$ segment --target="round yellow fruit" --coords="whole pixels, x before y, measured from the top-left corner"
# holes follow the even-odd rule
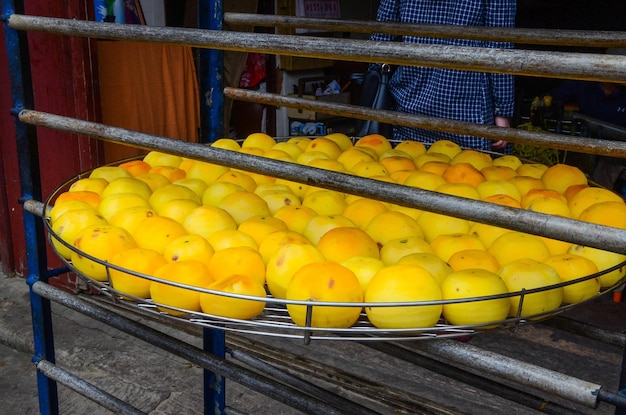
[[[535,235],[519,232],[506,232],[493,241],[488,250],[498,261],[503,266],[511,262],[524,258],[529,258],[538,261],[542,261],[551,255],[548,247],[542,239]]]
[[[85,229],[95,225],[107,225],[106,219],[91,207],[86,208],[69,210],[59,215],[51,225],[51,229],[55,236],[51,236],[51,243],[61,257],[67,259],[71,259],[72,250],[57,239],[59,239],[72,246],[77,236]]]
[[[384,306],[385,303],[404,302],[441,301],[442,297],[440,286],[430,273],[418,265],[403,264],[385,267],[376,273],[369,283],[365,292],[364,299],[366,303],[373,303],[364,308],[371,323],[376,327],[382,329],[403,329],[432,327],[439,321],[442,311],[442,304],[401,306]],[[382,303],[376,307],[375,303]]]
[[[383,202],[376,200],[365,198],[359,198],[347,204],[344,209],[342,215],[353,221],[359,228],[364,229],[374,217],[388,210]]]
[[[449,274],[453,271],[448,264],[436,255],[426,252],[418,252],[409,254],[401,258],[398,262],[399,265],[407,264],[408,265],[416,265],[426,270],[434,277],[438,284]]]
[[[168,244],[177,238],[188,234],[183,225],[170,218],[157,216],[153,216],[146,219],[140,224],[132,235],[138,246],[147,249],[152,249],[162,254]]]
[[[344,151],[337,157],[337,161],[341,163],[347,171],[351,171],[353,167],[357,164],[361,162],[368,161],[376,161],[376,157],[367,152],[362,149],[353,147]]]
[[[157,166],[169,166],[178,167],[181,163],[183,161],[182,157],[157,151],[150,151],[144,156],[143,161],[147,163],[152,167]]]
[[[71,184],[68,190],[69,192],[78,191],[90,191],[98,194],[102,196],[103,190],[108,186],[109,182],[103,178],[91,178],[87,177],[78,180]]]
[[[319,215],[341,215],[346,207],[345,197],[343,193],[331,190],[319,190],[306,194],[302,201],[302,205],[313,210]]]
[[[324,153],[328,155],[332,160],[337,159],[342,152],[343,151],[340,145],[334,141],[328,138],[323,137],[319,137],[311,140],[304,152],[319,151]]]
[[[238,230],[245,234],[249,235],[259,247],[267,236],[275,232],[288,230],[287,225],[282,221],[272,216],[262,215],[257,215],[249,218],[244,221],[238,226]]]
[[[298,157],[304,152],[302,148],[295,143],[282,141],[284,142],[278,142],[270,149],[275,150],[280,150],[288,154],[293,160],[297,160]]]
[[[494,180],[503,180],[507,181],[513,177],[518,176],[516,170],[510,167],[499,165],[493,165],[485,167],[481,171],[481,172],[487,181]]]
[[[254,147],[263,149],[264,150],[268,150],[276,144],[276,140],[272,137],[264,133],[257,132],[248,135],[244,140],[241,145],[242,148]]]
[[[516,169],[519,176],[526,176],[534,178],[541,179],[542,175],[549,168],[545,164],[537,163],[524,163]]]
[[[179,223],[183,223],[185,218],[195,209],[200,206],[200,203],[194,200],[190,199],[174,199],[168,201],[161,205],[157,213],[160,216],[169,218],[174,220]]]
[[[427,150],[424,144],[420,142],[411,140],[404,140],[396,145],[395,148],[396,150],[400,150],[408,154],[415,160],[419,156],[426,153]]]
[[[273,216],[283,222],[289,230],[302,234],[304,233],[306,226],[311,219],[318,215],[313,209],[302,206],[287,205],[278,209]]]
[[[188,260],[195,260],[207,266],[214,253],[214,249],[210,243],[204,238],[199,235],[189,234],[174,238],[164,249],[163,256],[167,262],[178,262]]]
[[[124,177],[132,177],[130,173],[126,169],[116,166],[103,166],[95,168],[90,174],[89,178],[100,178],[104,179],[108,182],[110,182],[117,178]]]
[[[392,148],[390,141],[382,135],[378,134],[371,134],[362,137],[353,145],[356,147],[366,147],[371,149],[375,151],[378,156],[382,155],[384,153]]]
[[[442,234],[438,236],[429,243],[431,245],[435,254],[447,262],[451,256],[457,252],[472,249],[481,249],[486,250],[486,248],[480,239],[475,235],[464,233],[454,233],[450,234]]]
[[[579,218],[583,211],[592,206],[598,203],[605,202],[612,202],[625,204],[623,198],[615,193],[605,188],[597,187],[586,187],[577,192],[569,201],[569,207],[573,218]]]
[[[520,193],[518,188],[512,183],[506,180],[487,180],[477,185],[475,190],[477,190],[481,199],[484,199],[490,196],[500,194],[504,194],[509,196],[518,201],[521,201],[522,196]]]
[[[213,282],[206,266],[199,262],[194,260],[183,260],[185,261],[170,262],[156,269],[154,273],[155,277],[164,281],[162,282],[153,281],[150,286],[150,293],[152,301],[157,304],[159,309],[173,315],[179,316],[189,312],[196,312],[201,311],[200,300],[201,292],[197,289],[203,289]],[[190,287],[181,287],[172,285],[172,283],[184,285]]]
[[[284,245],[277,250],[270,258],[267,264],[266,271],[266,280],[269,291],[275,298],[285,298],[287,288],[292,279],[294,274],[303,266],[310,263],[321,262],[325,260],[323,255],[316,246],[297,243]]]
[[[353,227],[337,227],[323,234],[319,240],[317,246],[327,260],[339,263],[353,256],[367,256],[376,258],[380,258],[379,248],[377,244],[366,232],[359,228]]]
[[[458,218],[438,213],[425,211],[418,217],[417,222],[420,227],[423,231],[424,239],[429,242],[431,242],[440,235],[447,234],[465,234],[469,233],[472,225],[470,221],[462,218]]]
[[[446,183],[446,180],[441,176],[435,173],[424,171],[419,170],[413,172],[408,175],[402,184],[408,186],[414,187],[426,190],[434,190]]]
[[[548,167],[542,175],[541,179],[547,189],[551,189],[563,194],[564,194],[569,186],[580,184],[588,184],[587,178],[583,171],[574,166],[559,163],[552,166]]]
[[[283,246],[289,244],[301,244],[310,245],[311,243],[308,239],[301,234],[290,230],[284,230],[282,231],[276,231],[269,234],[262,240],[258,247],[258,250],[266,264],[267,264],[272,256]]]
[[[208,185],[210,185],[218,179],[222,175],[230,170],[229,168],[224,166],[212,163],[199,161],[194,161],[189,167],[186,174],[186,178],[198,179],[204,181]]]
[[[109,223],[114,226],[120,227],[125,229],[132,235],[144,220],[150,217],[156,216],[158,214],[152,209],[145,206],[136,206],[121,210],[116,213],[109,219]]]
[[[212,147],[233,151],[238,151],[241,149],[241,145],[237,142],[237,140],[229,138],[220,138],[210,144]]]
[[[153,250],[140,248],[132,248],[118,253],[110,258],[110,264],[121,268],[120,270],[110,267],[109,271],[110,277],[110,281],[112,288],[121,293],[142,299],[147,299],[150,295],[150,290],[151,280],[132,274],[134,273],[152,276],[156,269],[165,264],[166,262],[164,256]]]
[[[322,261],[305,265],[295,272],[286,292],[286,299],[290,300],[318,302],[363,303],[363,293],[359,281],[354,273],[347,268],[337,263],[328,261]],[[358,320],[362,310],[362,306],[328,306],[315,304],[311,306],[287,303],[287,311],[296,325],[303,327],[307,326],[322,328],[349,328]],[[310,322],[307,322],[308,307],[311,307]]]
[[[394,211],[383,212],[372,219],[365,228],[365,231],[378,243],[383,246],[388,242],[394,239],[412,237],[424,237],[424,232],[416,220],[403,213]]]
[[[213,232],[225,229],[237,229],[237,224],[230,214],[224,210],[215,206],[202,205],[195,209],[189,214],[188,214],[183,223],[183,227],[187,230],[188,233],[201,235],[207,240]]]
[[[556,270],[548,265],[533,259],[525,258],[521,258],[508,263],[502,266],[498,272],[498,274],[504,281],[508,289],[509,293],[519,293],[523,290],[537,289],[554,285],[559,284],[561,280]],[[521,295],[510,297],[510,308],[509,315],[513,317],[545,317],[545,314],[558,308],[563,302],[563,287],[558,287],[529,294],[524,294],[523,302],[520,310]]]
[[[341,215],[319,215],[310,219],[304,228],[303,235],[314,245],[316,245],[324,234],[330,230],[339,227],[356,227],[356,225],[349,219]]]
[[[561,281],[566,282],[590,276],[598,272],[598,268],[592,260],[578,255],[565,253],[560,255],[554,255],[544,260],[543,263],[547,264],[557,271]],[[574,284],[568,285],[563,287],[564,296],[562,301],[566,304],[573,304],[587,300],[598,295],[601,287],[599,278],[595,277]]]
[[[153,173],[161,175],[167,178],[171,182],[177,181],[186,177],[186,172],[178,167],[170,166],[153,166],[149,171],[149,173]]]
[[[338,144],[342,151],[348,150],[348,149],[353,147],[353,143],[350,137],[345,134],[341,133],[332,133],[324,136],[324,138],[331,140]]]
[[[263,312],[266,303],[264,300],[266,296],[264,285],[254,279],[247,276],[234,274],[228,277],[215,281],[206,287],[209,290],[219,291],[224,294],[216,294],[204,292],[200,294],[200,305],[203,313],[215,316],[244,320],[251,319],[259,315]],[[241,296],[253,297],[255,298],[239,298],[232,296],[228,296],[228,294],[233,294]]]
[[[451,159],[453,158],[462,151],[461,147],[456,143],[449,140],[442,139],[436,141],[428,147],[427,153],[433,153],[433,152],[437,153],[446,154]]]
[[[445,277],[441,284],[442,300],[462,300],[466,299],[501,295],[508,294],[507,286],[499,275],[488,270],[473,268],[452,272]],[[443,304],[443,316],[450,324],[459,326],[474,325],[483,325],[503,321],[508,316],[510,308],[510,300],[505,297],[472,301],[463,301]]]
[[[379,270],[385,267],[385,264],[378,258],[362,256],[353,256],[341,262],[340,264],[349,269],[355,274],[360,284],[364,293],[369,283],[369,282]]]
[[[73,244],[77,251],[72,251],[70,257],[74,268],[79,272],[88,277],[97,281],[107,281],[108,277],[106,266],[102,262],[108,261],[115,255],[120,252],[133,248],[137,246],[131,235],[123,229],[106,224],[101,225],[93,225],[85,229],[78,234],[74,240]],[[88,258],[85,254],[99,260],[100,262]]]
[[[71,200],[61,203],[57,203],[46,212],[46,216],[49,220],[51,225],[54,225],[55,221],[64,213],[68,211],[75,210],[89,209],[97,213],[97,210],[93,206],[86,202],[78,200]]]
[[[239,225],[252,217],[259,216],[265,216],[272,217],[267,203],[258,195],[248,191],[235,191],[224,197],[216,206],[229,213],[237,225]]]
[[[258,244],[251,236],[238,230],[227,229],[223,230],[220,230],[213,233],[209,236],[208,242],[214,249],[216,251],[234,247],[246,247],[254,249],[258,249]]]
[[[470,149],[464,149],[454,156],[449,164],[454,165],[462,163],[467,163],[471,165],[479,171],[486,167],[492,165],[493,161],[490,155],[476,150]]]
[[[120,177],[108,183],[101,193],[101,197],[104,198],[110,195],[122,193],[133,193],[138,195],[147,200],[151,197],[152,191],[146,183],[133,177]]]
[[[500,267],[500,265],[494,256],[484,249],[468,249],[464,250],[458,251],[451,255],[447,262],[450,267],[453,271],[459,271],[469,269],[483,269],[494,273],[498,271]]]
[[[246,191],[243,187],[234,183],[226,182],[215,182],[210,184],[209,184],[202,194],[201,201],[203,205],[217,206],[222,199],[232,193],[238,191]]]
[[[205,182],[199,179],[195,178],[185,178],[176,180],[171,184],[187,187],[193,191],[201,199],[205,190],[209,186]]]
[[[134,193],[116,193],[102,199],[98,208],[98,212],[108,220],[109,220],[119,211],[133,207],[140,207],[149,208],[151,207],[148,200]]]
[[[522,162],[517,156],[511,155],[503,155],[505,156],[500,156],[493,159],[493,166],[503,166],[511,168],[515,170],[521,166]]]
[[[482,241],[486,248],[490,248],[494,241],[500,236],[505,233],[512,232],[511,230],[493,225],[477,222],[472,224],[469,233],[478,237]]]
[[[244,246],[238,246],[215,251],[208,263],[208,269],[212,279],[216,281],[230,276],[236,274],[246,276],[261,284],[265,283],[266,268],[263,259],[260,254],[256,249]]]
[[[519,175],[512,177],[507,180],[512,183],[517,187],[520,192],[520,194],[524,195],[532,189],[544,189],[545,187],[539,178]]]
[[[588,247],[580,245],[573,245],[569,248],[568,253],[582,256],[591,260],[595,263],[599,271],[605,271],[617,266],[618,268],[599,276],[601,287],[606,288],[613,286],[623,279],[626,274],[626,266],[618,266],[626,261],[626,255],[603,250],[596,248]]]
[[[150,165],[142,160],[131,160],[126,162],[121,163],[118,167],[124,168],[133,176],[137,176],[141,174],[148,173],[151,167]]]
[[[168,184],[155,190],[149,198],[149,205],[158,212],[168,202],[172,200],[187,199],[194,201],[198,205],[202,202],[199,196],[191,189],[185,186],[173,184]]]
[[[148,173],[143,173],[133,177],[144,182],[149,186],[152,191],[154,191],[159,188],[166,185],[172,183],[164,176],[159,174],[146,172]]]
[[[422,238],[418,236],[409,236],[390,240],[383,244],[380,250],[380,257],[385,265],[395,265],[405,256],[415,253],[430,253],[434,254],[434,251],[431,245]]]
[[[610,201],[606,202],[594,203],[579,214],[578,219],[582,221],[623,229],[626,229],[626,205],[622,202],[613,202]]]

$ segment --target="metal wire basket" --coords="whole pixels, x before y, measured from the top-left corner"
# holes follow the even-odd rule
[[[514,328],[521,325],[538,322],[562,313],[572,308],[593,300],[597,297],[575,304],[563,304],[558,308],[534,315],[522,317],[520,313],[525,299],[528,295],[568,286],[602,276],[626,265],[626,261],[608,269],[573,280],[543,287],[504,294],[455,300],[372,303],[305,301],[285,300],[272,297],[269,293],[264,297],[246,296],[181,284],[124,269],[79,251],[72,245],[62,240],[52,229],[49,219],[45,218],[44,222],[52,249],[66,264],[70,270],[78,275],[94,291],[101,294],[100,298],[140,313],[149,313],[165,319],[175,319],[209,328],[241,333],[290,338],[301,338],[307,344],[312,340],[337,340],[382,341],[423,340],[445,338],[460,338],[495,329]],[[414,327],[398,329],[380,329],[371,324],[365,312],[362,311],[356,323],[348,328],[322,328],[314,327],[310,324],[313,308],[322,306],[345,307],[401,307],[411,308],[450,304],[492,300],[518,296],[520,300],[517,315],[498,321],[494,321],[481,324],[459,326],[450,324],[442,317],[434,327]],[[134,297],[114,289],[110,281],[110,271],[114,269],[150,281],[210,294],[247,300],[257,301],[266,303],[263,312],[257,317],[247,320],[235,319],[177,308],[155,302],[150,299]],[[104,266],[107,272],[108,280],[103,282],[92,279],[78,271],[69,260],[64,259],[52,244],[53,240],[84,257]],[[89,170],[70,179],[54,190],[45,202],[44,211],[48,212],[59,194],[66,190],[74,182],[89,175]],[[306,306],[307,323],[303,326],[296,325],[291,319],[287,310],[287,304]],[[609,287],[603,288],[597,295],[601,296],[611,292],[625,283],[626,277],[623,277]]]

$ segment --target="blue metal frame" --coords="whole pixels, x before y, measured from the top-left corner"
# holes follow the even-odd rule
[[[223,74],[223,51],[215,49],[201,49],[199,52],[200,56],[198,72],[200,89],[201,129],[201,142],[210,143],[215,141],[224,135]],[[198,28],[210,30],[223,30],[223,0],[198,0]]]
[[[15,116],[15,124],[21,192],[21,204],[28,200],[41,200],[41,189],[38,164],[37,143],[35,132],[17,118],[18,113],[25,108],[26,99],[31,103],[33,98],[25,93],[25,76],[30,83],[27,44],[23,35],[10,28],[7,23],[9,18],[16,10],[13,1],[2,0],[2,19],[4,23],[11,89],[12,103],[11,113]],[[24,210],[23,216],[27,262],[27,282],[31,288],[30,295],[35,353],[32,360],[36,363],[44,359],[54,364],[55,358],[50,301],[32,292],[32,285],[38,281],[47,282],[44,229],[41,218]],[[57,383],[38,371],[37,378],[40,414],[59,414],[57,387]]]

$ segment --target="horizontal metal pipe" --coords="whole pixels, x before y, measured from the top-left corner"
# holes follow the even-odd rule
[[[605,330],[576,320],[567,318],[560,316],[556,316],[542,321],[541,324],[550,327],[576,334],[608,344],[622,348],[626,347],[626,336],[624,333]]]
[[[270,380],[252,371],[212,355],[184,342],[99,306],[80,299],[48,284],[41,282],[35,282],[31,288],[34,293],[64,306],[133,336],[163,350],[185,359],[192,363],[223,376],[275,400],[282,402],[305,413],[314,414],[332,414],[339,415],[343,412],[295,389]]]
[[[307,184],[385,201],[397,204],[499,226],[514,230],[535,234],[610,251],[626,254],[626,230],[619,229],[531,211],[499,205],[381,181],[267,158],[164,137],[160,137],[96,123],[30,110],[22,110],[19,115],[19,120],[24,123],[46,127],[146,149],[163,151],[197,160],[205,161]]]
[[[590,47],[606,48],[611,47],[626,47],[626,32],[618,31],[600,31],[515,28],[418,24],[399,22],[386,22],[355,20],[324,19],[277,15],[250,14],[244,13],[224,13],[224,22],[233,25],[247,25],[284,28],[297,28],[357,33],[382,33],[395,35],[422,36],[508,42],[524,44]]]
[[[598,395],[602,386],[541,367],[478,348],[469,344],[447,340],[438,340],[425,342],[415,342],[414,348],[430,353],[443,359],[461,364],[467,367],[524,385],[536,388],[591,408],[595,408],[598,404]]]
[[[397,125],[477,136],[495,140],[504,140],[514,143],[530,144],[540,147],[582,152],[591,154],[620,157],[626,157],[626,142],[599,139],[590,137],[575,137],[547,132],[529,131],[512,128],[503,128],[490,125],[483,125],[472,123],[383,110],[377,110],[348,104],[344,104],[294,97],[236,88],[226,87],[224,91],[225,96],[233,99],[273,105],[297,108],[352,118],[373,120]]]
[[[545,397],[532,394],[498,382],[490,377],[472,373],[462,368],[438,360],[417,352],[404,346],[388,342],[362,342],[361,344],[370,348],[389,355],[425,369],[439,374],[487,392],[549,415],[572,415],[571,409],[552,401]]]
[[[49,378],[65,386],[87,398],[97,403],[101,406],[117,414],[134,415],[145,415],[146,413],[121,400],[97,387],[50,362],[46,360],[42,360],[37,363],[37,370]]]
[[[43,17],[37,17],[14,14],[9,17],[8,25],[13,29],[57,34],[123,40],[146,41],[188,45],[192,47],[275,54],[363,62],[384,62],[396,65],[413,65],[430,67],[462,69],[473,71],[496,72],[533,76],[619,82],[626,82],[626,73],[622,70],[626,65],[626,56],[503,49],[384,42],[304,36],[220,31],[138,25],[122,25],[110,23]]]

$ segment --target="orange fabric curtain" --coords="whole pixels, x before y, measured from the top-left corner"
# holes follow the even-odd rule
[[[103,123],[135,131],[193,142],[197,142],[200,123],[199,94],[193,56],[191,48],[186,46],[126,41],[98,41],[98,51],[99,73]],[[142,150],[118,144],[105,143],[105,159],[107,163],[146,153]]]

